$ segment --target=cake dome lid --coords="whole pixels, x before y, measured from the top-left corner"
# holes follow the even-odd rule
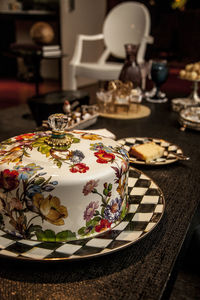
[[[129,161],[127,152],[115,141],[96,134],[79,131],[67,132],[66,128],[68,120],[66,115],[56,114],[49,117],[49,122],[53,131],[44,131],[24,134],[13,137],[0,143],[0,229],[24,238],[28,238],[46,241],[65,241],[83,238],[99,234],[103,230],[108,230],[123,218],[127,210],[128,180]]]
[[[129,160],[127,151],[115,141],[109,138],[103,137],[97,134],[78,131],[67,132],[68,116],[63,114],[54,114],[49,117],[48,122],[53,131],[42,131],[18,135],[0,143],[0,172],[7,165],[9,169],[14,169],[21,173],[31,172],[44,169],[51,175],[65,177],[66,180],[74,182],[74,178],[81,180],[80,174],[83,173],[89,178],[97,172],[106,172],[105,165],[114,161],[124,161],[126,165]],[[75,175],[72,177],[72,173]]]

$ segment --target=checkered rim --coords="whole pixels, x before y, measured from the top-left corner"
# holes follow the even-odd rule
[[[162,139],[155,138],[139,137],[129,137],[131,138],[126,138],[118,140],[117,142],[124,146],[124,148],[128,151],[129,151],[131,147],[137,145],[152,141],[153,142],[162,147],[165,148],[163,156],[147,163],[144,161],[134,157],[130,157],[130,161],[133,163],[137,164],[160,165],[173,163],[177,161],[179,159],[174,157],[174,154],[183,154],[183,151],[176,145]]]
[[[92,238],[88,238],[64,243],[60,242],[44,242],[20,239],[20,238],[12,236],[0,230],[0,255],[6,256],[19,259],[40,260],[38,261],[73,260],[80,259],[107,254],[124,248],[138,241],[151,231],[159,222],[164,212],[165,202],[163,194],[159,187],[148,177],[140,171],[130,167],[128,186],[129,194],[129,212],[120,224],[108,231]]]

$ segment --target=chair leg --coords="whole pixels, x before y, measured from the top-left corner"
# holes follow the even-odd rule
[[[76,74],[74,66],[69,65],[68,70],[67,88],[69,90],[77,90],[77,81]]]

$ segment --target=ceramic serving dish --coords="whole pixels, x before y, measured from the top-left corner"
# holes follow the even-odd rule
[[[128,206],[127,202],[128,188],[129,158],[126,151],[118,143],[111,139],[104,138],[98,135],[79,131],[66,132],[67,119],[66,115],[57,114],[50,116],[49,121],[53,131],[29,133],[10,138],[0,144],[0,229],[25,239],[44,241],[64,241],[77,240],[97,235],[115,226],[123,219],[127,212]]]

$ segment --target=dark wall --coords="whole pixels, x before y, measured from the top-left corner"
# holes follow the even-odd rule
[[[151,34],[154,38],[154,45],[148,45],[146,55],[146,59],[157,57],[165,58],[169,61],[176,61],[180,62],[191,61],[196,61],[200,60],[199,56],[200,48],[200,40],[199,36],[200,30],[200,1],[188,0],[185,7],[185,10],[181,11],[177,9],[173,10],[171,7],[172,0],[154,0],[155,5],[150,5],[150,1],[146,0],[141,1],[139,0],[136,2],[140,2],[146,5],[150,12],[151,18]],[[119,0],[107,0],[107,12],[109,12],[112,8],[118,4],[127,1]]]
[[[8,50],[9,44],[14,42],[15,40],[15,30],[13,30],[14,26],[14,22],[13,18],[9,18],[8,16],[3,17],[5,16],[0,15],[0,34],[1,38],[0,45],[0,77],[12,77],[16,75],[17,70],[17,66],[16,59],[10,56],[8,52]]]

